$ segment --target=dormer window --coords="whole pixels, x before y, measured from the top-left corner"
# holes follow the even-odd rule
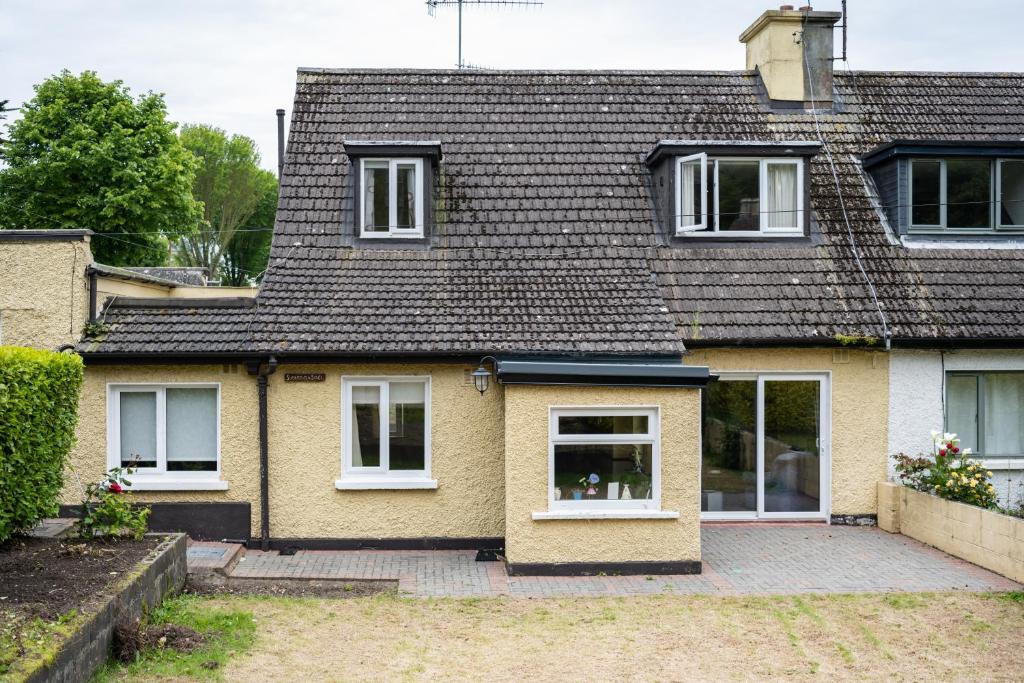
[[[677,186],[676,234],[682,236],[694,234],[735,236],[803,234],[803,163],[801,159],[737,157],[709,158],[707,153],[678,157],[676,170]]]
[[[1024,141],[904,141],[888,143],[864,156],[862,163],[874,180],[881,206],[895,232],[913,242],[919,237],[925,241],[938,239],[998,240],[1007,235],[1017,239],[1024,230]]]
[[[366,158],[360,160],[361,170],[361,237],[419,237],[423,235],[423,194],[422,190],[423,166],[422,159],[410,158]]]
[[[346,196],[354,199],[344,206],[351,208],[352,228],[355,237],[368,240],[397,239],[422,240],[429,237],[434,223],[432,214],[441,159],[441,145],[440,141],[396,140],[389,141],[345,140],[344,148],[351,164],[347,176]]]
[[[748,240],[801,237],[809,233],[809,223],[805,209],[805,180],[808,161],[821,147],[816,141],[763,141],[755,142],[708,140],[665,141],[658,142],[646,161],[651,169],[656,198],[666,231],[672,239],[691,240],[703,238]]]

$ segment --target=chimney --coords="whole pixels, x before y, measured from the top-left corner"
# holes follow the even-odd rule
[[[280,108],[276,110],[277,121],[278,165],[278,179],[280,184],[283,175],[283,171],[285,156],[285,110]]]
[[[813,99],[815,108],[831,108],[833,97],[833,26],[843,17],[841,12],[814,11],[808,4],[795,11],[792,5],[782,5],[780,10],[767,10],[741,34],[739,40],[746,45],[746,67],[750,70],[757,69],[772,102],[783,107],[810,107]]]

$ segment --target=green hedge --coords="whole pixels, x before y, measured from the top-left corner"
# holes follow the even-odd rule
[[[79,356],[19,347],[0,347],[0,543],[15,532],[29,529],[41,518],[55,515],[58,509],[58,498],[63,485],[65,461],[73,445],[78,411],[78,400],[83,378],[83,364]]]

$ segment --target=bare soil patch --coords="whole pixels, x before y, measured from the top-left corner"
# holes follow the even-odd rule
[[[352,600],[210,598],[210,604],[251,611],[257,623],[257,641],[251,650],[230,660],[223,672],[227,680],[334,680],[341,676],[361,680],[560,680],[583,676],[594,680],[724,681],[801,680],[972,680],[1019,681],[1024,665],[1024,602],[1005,597],[964,593],[754,597],[670,596],[562,600],[542,599],[430,600],[380,597]]]
[[[398,582],[387,580],[315,580],[293,579],[255,579],[231,577],[211,573],[190,575],[186,587],[186,592],[202,595],[266,596],[289,597],[317,597],[356,598],[396,592]]]
[[[42,538],[13,538],[0,546],[0,608],[13,610],[19,618],[39,618],[49,622],[73,610],[81,610],[95,599],[109,585],[117,581],[125,572],[129,571],[154,548],[161,542],[163,538],[147,537],[142,540],[88,541]]]

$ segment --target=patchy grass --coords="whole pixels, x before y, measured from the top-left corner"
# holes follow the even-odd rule
[[[253,643],[256,624],[251,611],[228,600],[214,604],[212,600],[190,595],[182,595],[168,600],[148,615],[147,624],[174,624],[191,628],[207,638],[202,646],[190,652],[181,652],[168,648],[146,648],[135,662],[125,666],[110,661],[93,679],[94,683],[103,683],[117,681],[139,681],[185,679],[190,680],[220,680],[223,676],[223,668],[231,657],[247,650]]]
[[[44,661],[54,656],[60,643],[74,630],[73,626],[78,620],[78,610],[73,610],[51,621],[36,617],[29,618],[9,609],[0,611],[0,680],[6,680],[5,676],[9,674],[13,676],[17,664],[23,666],[34,661]]]
[[[594,679],[657,680],[759,680],[782,677],[793,680],[1017,680],[1024,665],[1024,596],[1017,594],[940,593],[739,597],[661,595],[646,597],[578,599],[412,599],[386,595],[351,599],[218,596],[178,598],[154,616],[213,634],[208,649],[185,655],[152,651],[131,667],[107,669],[100,680],[137,681],[213,678],[245,680],[563,680],[585,672]],[[216,669],[203,669],[203,661],[218,661]]]

